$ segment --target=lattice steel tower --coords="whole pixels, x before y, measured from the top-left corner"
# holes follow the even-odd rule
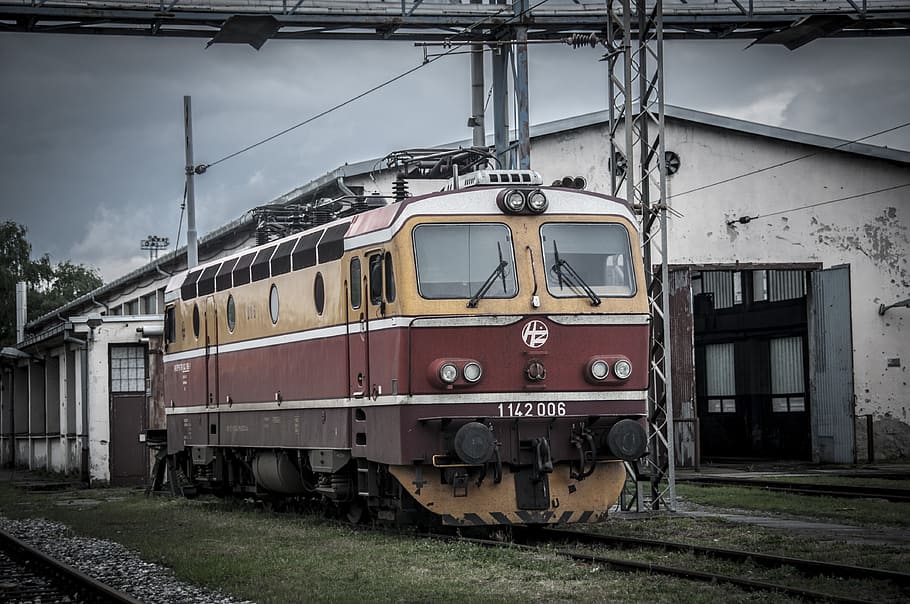
[[[610,15],[607,30],[607,48],[609,131],[611,193],[627,199],[641,214],[642,242],[651,318],[651,336],[648,402],[648,419],[649,455],[647,462],[650,485],[650,505],[654,510],[662,506],[675,509],[675,466],[670,352],[669,293],[665,285],[668,281],[666,170],[664,139],[663,52],[662,0],[654,1],[649,9],[645,0],[609,0]],[[636,490],[636,504],[639,509],[645,506],[638,469],[632,467]],[[633,38],[633,27],[638,33]]]

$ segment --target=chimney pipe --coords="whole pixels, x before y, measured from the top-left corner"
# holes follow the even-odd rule
[[[24,341],[24,332],[27,319],[27,286],[26,282],[22,281],[16,283],[16,343]]]

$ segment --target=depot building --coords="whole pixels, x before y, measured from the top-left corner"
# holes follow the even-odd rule
[[[910,187],[910,153],[804,133],[668,106],[665,112],[670,290],[670,338],[677,463],[685,467],[713,461],[752,459],[848,463],[901,458],[910,454],[910,401],[907,366],[910,355]],[[186,269],[185,248],[164,256],[27,325],[23,340],[0,352],[0,464],[75,474],[94,484],[144,482],[153,459],[144,440],[147,430],[164,428],[164,397],[161,372],[163,291],[170,277]],[[267,239],[281,208],[328,198],[391,193],[396,174],[371,160],[339,167],[200,238],[199,261],[226,256]],[[606,113],[598,112],[532,127],[532,164],[547,183],[568,177],[595,191],[609,192],[611,163]],[[440,189],[439,181],[411,181],[412,195]]]

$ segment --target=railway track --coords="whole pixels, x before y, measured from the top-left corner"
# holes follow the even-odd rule
[[[513,526],[513,541],[509,542],[472,538],[461,538],[461,540],[489,547],[509,547],[538,552],[541,545],[572,544],[567,547],[557,547],[548,551],[583,563],[594,564],[623,572],[642,572],[665,575],[687,580],[734,585],[745,590],[774,592],[802,600],[848,603],[865,603],[882,601],[877,595],[874,599],[841,594],[840,586],[833,587],[831,591],[822,591],[721,573],[690,566],[672,566],[618,557],[599,552],[598,548],[631,548],[658,549],[709,557],[741,564],[752,564],[771,569],[789,568],[805,576],[823,576],[835,579],[860,579],[887,582],[900,590],[902,601],[910,596],[910,574],[891,571],[737,550],[612,535],[601,535],[571,530],[551,529],[521,529]],[[575,544],[590,546],[586,548],[577,548]]]
[[[783,492],[802,495],[822,496],[848,498],[874,498],[883,499],[894,502],[910,502],[910,489],[848,485],[831,485],[827,484],[791,482],[787,481],[704,476],[680,479],[676,481],[692,484],[711,486],[731,486],[762,489],[777,492]]]
[[[49,604],[57,602],[73,604],[87,603],[120,604],[141,604],[141,602],[108,586],[77,570],[44,554],[40,551],[3,531],[0,531],[0,602],[39,602],[43,604]]]
[[[648,548],[687,553],[741,563],[750,562],[754,564],[770,568],[789,567],[805,575],[821,575],[844,578],[872,579],[889,582],[902,587],[910,587],[910,574],[901,572],[850,565],[846,565],[777,555],[729,549],[623,536],[595,534],[571,530],[545,529],[542,533],[550,538],[612,547],[635,548]]]

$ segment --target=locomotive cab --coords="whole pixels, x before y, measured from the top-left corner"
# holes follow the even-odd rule
[[[624,461],[635,461],[645,453],[646,435],[642,425],[646,402],[649,322],[637,232],[632,214],[623,202],[575,190],[540,187],[539,180],[494,188],[478,187],[455,193],[447,202],[462,211],[457,214],[420,216],[402,224],[400,249],[414,253],[402,266],[402,288],[413,287],[403,298],[401,313],[408,317],[409,405],[400,410],[400,464],[390,464],[390,470],[413,498],[450,524],[544,523],[590,521],[601,518],[616,499],[625,479]]]

